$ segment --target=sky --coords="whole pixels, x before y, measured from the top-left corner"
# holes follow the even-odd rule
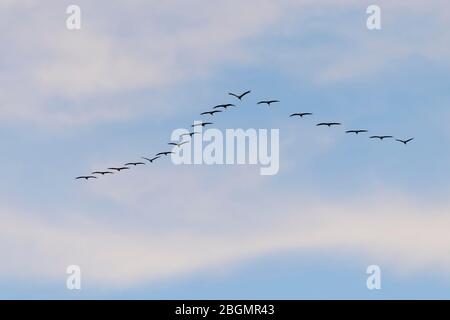
[[[280,0],[102,1],[0,0],[0,134],[2,178],[0,185],[0,299],[450,299],[450,160],[450,59],[450,5],[448,1]],[[280,169],[276,175],[261,176],[258,165],[174,165],[169,158],[125,172],[86,182],[73,179],[96,170],[121,165],[166,150],[173,129],[188,128],[196,120],[210,120],[198,114],[222,103],[234,103],[240,106],[213,117],[215,129],[279,129]],[[369,129],[369,134],[389,134],[401,139],[416,138],[407,147],[395,141],[376,141],[344,133],[355,128]],[[74,3],[81,8],[81,30],[68,30],[66,8]],[[382,30],[367,30],[368,5],[380,6]],[[81,290],[67,290],[68,265],[81,267]],[[381,290],[369,290],[366,285],[369,265],[380,266]],[[342,121],[340,128],[315,127],[316,122]],[[256,105],[257,100],[276,99],[282,101],[268,108]],[[288,118],[293,112],[313,112],[313,116],[303,119]],[[241,102],[227,94],[252,90]]]

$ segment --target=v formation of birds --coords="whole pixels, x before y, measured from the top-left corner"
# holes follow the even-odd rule
[[[93,172],[89,175],[79,176],[74,179],[78,180],[85,180],[96,179],[100,176],[115,174],[125,170],[129,170],[133,167],[142,166],[148,163],[151,164],[155,161],[163,156],[175,153],[171,151],[164,151],[156,154],[152,157],[143,157],[141,158],[147,162],[137,161],[139,162],[129,162],[121,166],[115,167],[111,167],[106,170]],[[180,147],[185,144],[190,143],[190,139],[196,134],[200,133],[195,131],[196,127],[200,126],[203,127],[214,124],[211,122],[203,122],[197,124],[191,125],[194,131],[180,135],[179,139],[184,139],[184,137],[188,137],[187,139],[177,143],[173,142],[167,144],[176,147]],[[213,106],[212,110],[203,112],[199,115],[204,115],[215,116],[215,114],[221,113],[231,107],[236,107],[236,105],[230,103]],[[398,139],[390,135],[375,135],[368,137],[371,139],[378,139],[382,141],[385,139],[393,139],[405,145],[414,140],[414,138],[404,139]],[[318,127],[324,126],[330,128],[334,126],[340,126],[343,124],[339,122],[322,122],[315,125]],[[297,117],[301,118],[313,116],[313,113],[309,112],[298,112],[290,115],[289,117]],[[257,102],[257,105],[266,105],[269,107],[275,103],[280,103],[280,100],[264,100]],[[348,134],[353,134],[357,135],[370,132],[365,129],[354,129],[345,131]],[[241,94],[229,93],[230,96],[232,96],[240,101],[252,91],[248,90]]]

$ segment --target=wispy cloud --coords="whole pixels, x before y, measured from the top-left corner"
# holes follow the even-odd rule
[[[105,286],[128,286],[186,275],[196,271],[237,264],[259,256],[289,250],[296,254],[312,249],[326,253],[366,257],[385,267],[405,271],[434,270],[447,277],[450,260],[446,252],[450,249],[448,231],[450,220],[447,216],[449,204],[433,205],[418,203],[406,196],[380,194],[368,195],[356,202],[352,199],[322,202],[313,195],[299,196],[274,192],[263,200],[258,195],[264,187],[263,178],[254,176],[236,183],[222,176],[220,186],[214,190],[208,185],[212,175],[203,173],[202,177],[182,171],[144,174],[130,185],[127,178],[103,183],[94,189],[100,199],[117,204],[121,213],[107,216],[91,211],[76,210],[60,213],[61,219],[51,221],[39,212],[23,212],[19,209],[2,208],[1,213],[2,263],[0,267],[1,277],[42,277],[52,280],[61,279],[68,263],[81,265],[87,281]],[[183,189],[189,189],[189,196],[183,196]],[[251,190],[246,196],[242,197],[243,190]],[[173,186],[173,181],[177,181],[178,187]],[[15,248],[13,253],[6,246]]]
[[[431,3],[411,2],[406,5],[382,1],[384,29],[378,33],[369,33],[365,28],[365,6],[359,1],[340,2],[336,1],[221,1],[212,3],[198,0],[187,4],[181,1],[167,3],[131,1],[112,9],[104,10],[108,6],[106,2],[80,2],[83,11],[83,29],[72,33],[65,29],[65,8],[58,2],[49,1],[39,6],[30,2],[1,2],[9,16],[3,23],[8,25],[0,35],[5,44],[7,63],[15,68],[7,68],[0,78],[0,83],[5,90],[1,97],[2,113],[5,118],[53,124],[58,123],[80,124],[121,119],[124,113],[141,114],[141,110],[123,104],[121,112],[102,113],[118,95],[145,90],[162,90],[176,87],[184,82],[211,76],[215,72],[233,63],[263,65],[270,61],[286,73],[300,73],[318,82],[339,81],[379,74],[408,55],[445,63],[450,50],[447,39],[448,21],[446,15],[448,4],[442,0]],[[304,26],[308,32],[325,33],[336,41],[317,43],[317,45],[300,46],[294,45],[305,36]],[[7,22],[31,10],[35,13],[26,15],[24,24],[12,24]],[[55,113],[48,106],[54,99],[60,99],[61,109]],[[414,36],[406,37],[395,30],[404,28]],[[322,21],[329,20],[325,31],[320,23],[312,23],[315,19]],[[199,8],[195,16],[185,15],[192,7]],[[290,40],[286,44],[279,43],[278,35]],[[318,8],[328,7],[323,15],[318,15]],[[64,108],[65,104],[73,104],[78,108]],[[337,27],[330,29],[329,25],[335,23]]]

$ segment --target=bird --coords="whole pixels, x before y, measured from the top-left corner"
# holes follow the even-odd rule
[[[97,179],[97,177],[95,176],[80,176],[75,178],[76,180],[81,179],[89,180],[90,179]]]
[[[107,171],[97,171],[90,173],[94,175],[95,174],[105,175],[106,174],[114,174],[113,172]]]
[[[191,127],[201,126],[203,127],[207,125],[211,125],[214,123],[208,122],[204,122],[200,123],[191,125]]]
[[[131,168],[127,167],[120,167],[116,168],[114,167],[110,167],[112,168],[108,168],[108,170],[114,170],[119,172],[123,170],[128,170]]]
[[[168,143],[168,145],[171,145],[179,147],[187,143],[189,143],[189,141],[183,141],[185,142],[175,143]]]
[[[307,112],[309,113],[294,113],[289,116],[290,117],[298,116],[302,118],[305,116],[309,115],[313,115],[314,114]]]
[[[348,133],[355,133],[357,135],[360,133],[366,133],[369,131],[367,130],[349,130],[345,132]]]
[[[252,92],[251,91],[252,90],[247,91],[239,95],[238,94],[230,93],[228,94],[235,97],[239,99],[240,100],[242,100],[243,97],[248,94]]]
[[[234,106],[236,105],[232,104],[228,103],[230,104],[223,104],[215,106],[212,108],[215,109],[222,108],[227,109],[229,107],[233,107],[231,106],[236,107]]]
[[[223,111],[220,110],[215,110],[211,111],[203,112],[199,115],[206,115],[208,114],[212,116],[216,113],[219,113]]]
[[[370,139],[378,139],[382,140],[390,138],[393,138],[393,136],[371,136]]]
[[[179,138],[181,138],[181,137],[189,135],[191,137],[196,134],[199,134],[199,132],[189,132],[191,133],[187,133],[181,134]]]
[[[267,104],[269,106],[273,103],[277,103],[281,101],[277,100],[263,100],[265,101],[260,101],[257,103],[258,105],[261,104]]]
[[[131,163],[126,163],[125,166],[129,166],[133,165],[131,166],[145,165],[145,163],[141,162],[129,162]]]
[[[165,152],[161,152],[155,155],[156,156],[163,155],[167,156],[168,154],[172,154],[175,152],[167,151]]]
[[[406,144],[412,141],[413,139],[414,141],[414,138],[411,138],[407,140],[396,139],[396,141],[403,143],[404,145],[408,145]]]
[[[315,126],[327,126],[329,127],[333,126],[337,126],[341,125],[341,123],[335,122],[332,122],[328,123],[320,123]]]
[[[149,159],[151,158],[142,157],[142,159],[144,159],[150,162],[150,163],[154,163],[152,162],[154,161],[159,158],[160,158],[160,156],[156,156],[156,157]]]

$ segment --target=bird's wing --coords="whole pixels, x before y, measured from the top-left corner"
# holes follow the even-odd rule
[[[251,93],[251,90],[249,90],[245,92],[239,97],[241,98],[250,93]]]
[[[228,94],[237,98],[239,98],[239,96],[233,93],[230,93]]]

